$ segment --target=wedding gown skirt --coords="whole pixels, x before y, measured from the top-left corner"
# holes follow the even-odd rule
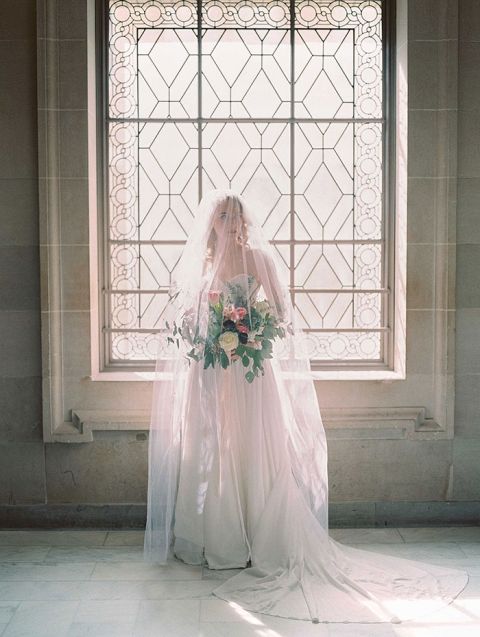
[[[205,564],[212,569],[244,568],[212,591],[218,597],[238,604],[246,610],[283,617],[323,622],[396,622],[424,615],[451,602],[467,584],[468,576],[465,572],[345,546],[331,538],[313,514],[297,484],[291,469],[275,374],[271,361],[265,360],[265,375],[248,384],[244,377],[245,370],[239,361],[226,370],[215,368],[201,372],[217,375],[220,411],[217,417],[216,443],[208,448],[200,417],[199,384],[200,365],[191,364],[187,381],[187,398],[174,526],[174,555],[189,564]]]

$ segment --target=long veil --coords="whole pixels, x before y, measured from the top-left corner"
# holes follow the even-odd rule
[[[253,535],[253,548],[248,545],[252,564],[218,586],[212,593],[253,611],[314,621],[361,622],[395,621],[416,617],[451,602],[469,581],[466,572],[344,546],[328,535],[327,444],[308,357],[308,334],[303,331],[291,299],[281,260],[266,239],[255,213],[244,199],[231,190],[213,190],[202,198],[172,284],[162,317],[165,330],[160,342],[156,364],[150,426],[148,504],[144,559],[163,565],[174,555],[174,540],[181,539],[194,558],[188,563],[202,563],[202,541],[216,531],[216,525],[225,524],[223,538],[228,536],[231,527],[219,516],[204,537],[198,536],[194,523],[174,537],[184,511],[176,508],[177,497],[186,485],[192,497],[186,507],[188,519],[199,513],[198,526],[203,528],[202,514],[229,479],[222,480],[222,459],[228,429],[237,432],[240,442],[249,444],[248,453],[238,454],[255,498],[246,506],[251,527],[243,532],[246,544]],[[199,443],[182,464],[192,434]]]
[[[188,399],[187,392],[188,371],[192,365],[200,365],[199,387],[200,409],[198,426],[202,428],[207,469],[203,476],[209,481],[208,467],[218,441],[219,391],[218,385],[221,374],[211,366],[203,370],[203,362],[188,356],[193,347],[185,332],[172,334],[176,327],[190,328],[198,343],[207,338],[212,301],[211,293],[221,289],[225,282],[247,277],[257,298],[269,304],[270,314],[276,317],[282,336],[273,339],[271,351],[263,351],[274,368],[281,387],[279,407],[286,416],[281,420],[288,425],[287,440],[293,474],[312,512],[323,528],[328,530],[327,449],[323,425],[312,378],[305,334],[298,326],[299,320],[291,301],[288,287],[279,275],[283,266],[266,238],[254,211],[242,197],[228,189],[210,190],[202,199],[198,207],[193,226],[176,270],[163,316],[163,324],[171,339],[163,338],[158,350],[154,379],[149,444],[148,508],[145,541],[145,556],[146,560],[164,564],[172,551],[172,532],[182,439],[182,431]],[[245,375],[254,373],[253,386],[262,372],[261,367],[254,365],[255,358],[249,358],[249,365],[244,367]],[[244,323],[253,318],[254,310],[247,295]],[[248,358],[244,356],[230,361],[229,365],[243,366]],[[254,356],[255,350],[247,345],[247,351]]]

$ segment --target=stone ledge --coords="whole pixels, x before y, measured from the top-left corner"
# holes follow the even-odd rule
[[[415,502],[409,501],[385,502],[331,502],[329,508],[330,528],[370,528],[405,527],[480,526],[480,501],[445,501]],[[140,529],[145,527],[146,515],[146,504],[141,504],[42,504],[38,505],[0,505],[0,528],[25,528],[38,529],[61,528],[87,528]]]
[[[435,420],[426,418],[426,408],[419,406],[408,406],[406,407],[322,409],[322,416],[328,440],[339,439],[438,439],[448,437],[448,433]],[[66,443],[93,442],[95,431],[144,431],[149,429],[149,412],[144,410],[87,410],[72,410],[72,422],[66,422],[56,429],[53,441]]]

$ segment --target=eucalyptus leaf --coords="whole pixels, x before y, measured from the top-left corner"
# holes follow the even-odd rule
[[[262,358],[262,354],[261,350],[254,350],[253,353],[254,366],[256,366],[260,367],[261,365]]]
[[[227,355],[223,349],[220,354],[220,362],[223,369],[226,369],[229,365],[229,360]]]
[[[205,353],[204,365],[204,369],[206,369],[211,365],[213,368],[214,366],[214,361],[212,353],[209,351]]]

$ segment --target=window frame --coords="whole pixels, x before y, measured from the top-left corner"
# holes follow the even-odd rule
[[[382,292],[386,297],[383,302],[383,325],[388,327],[384,334],[382,347],[386,353],[384,361],[328,360],[311,362],[314,379],[352,380],[356,379],[391,380],[405,378],[405,334],[398,331],[397,313],[406,311],[406,294],[402,299],[400,308],[396,289],[398,277],[396,254],[398,250],[395,228],[397,211],[396,190],[397,168],[395,159],[397,126],[396,73],[396,0],[382,0],[383,6],[382,26],[383,104],[384,135],[382,141],[382,204],[383,258],[382,279],[388,292]],[[92,348],[92,380],[148,380],[153,378],[154,361],[148,365],[129,360],[107,364],[106,357],[109,347],[110,332],[104,330],[110,315],[109,295],[106,290],[105,279],[109,269],[108,246],[108,90],[108,58],[109,0],[95,0],[96,14],[96,89],[97,101],[96,159],[97,167],[95,179],[97,186],[96,215],[97,245],[97,270],[98,292],[96,299],[98,319],[95,325],[92,320],[92,336],[95,329],[98,337],[91,339],[97,346]],[[291,9],[295,0],[290,0]]]

